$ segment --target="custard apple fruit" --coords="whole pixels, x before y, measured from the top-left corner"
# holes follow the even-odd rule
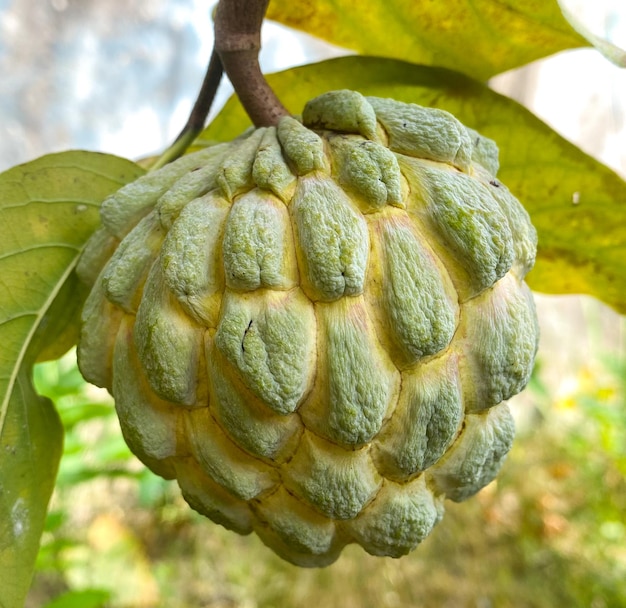
[[[442,516],[444,498],[462,502],[492,480],[511,446],[515,428],[506,401],[528,383],[537,346],[538,328],[532,296],[523,280],[535,259],[536,234],[524,209],[495,176],[499,165],[495,143],[466,128],[448,112],[337,90],[309,101],[300,119],[285,116],[276,127],[251,129],[235,140],[194,152],[122,188],[101,205],[102,226],[87,244],[79,265],[79,275],[93,287],[84,309],[78,355],[84,378],[112,392],[125,440],[137,456],[158,475],[177,479],[187,503],[210,519],[243,535],[255,531],[278,555],[300,566],[322,566],[333,562],[347,543],[358,543],[370,554],[398,557],[416,548]]]

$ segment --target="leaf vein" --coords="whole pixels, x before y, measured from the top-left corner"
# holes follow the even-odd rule
[[[66,243],[49,243],[47,244],[39,244],[23,248],[23,249],[7,252],[0,255],[0,261],[13,257],[17,256],[21,254],[42,249],[53,249],[57,248],[62,249],[67,249],[74,250],[78,252],[82,249],[77,246]]]

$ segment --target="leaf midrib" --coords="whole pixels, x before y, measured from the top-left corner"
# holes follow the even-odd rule
[[[80,251],[79,249],[76,255],[72,261],[66,268],[64,272],[59,278],[54,287],[49,293],[44,303],[41,307],[35,314],[35,319],[27,336],[26,340],[23,341],[18,357],[8,377],[7,389],[4,395],[2,403],[0,407],[0,436],[2,435],[10,401],[18,375],[24,361],[31,342],[45,314],[58,294],[63,285],[76,266]]]

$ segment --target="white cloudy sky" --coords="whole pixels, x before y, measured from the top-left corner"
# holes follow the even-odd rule
[[[0,170],[50,151],[72,148],[84,148],[109,152],[133,158],[155,153],[168,144],[184,123],[202,77],[212,44],[211,8],[205,0],[110,0],[106,2],[67,0],[0,0],[0,141]],[[626,106],[626,70],[619,70],[591,49],[563,53],[522,70],[536,86],[524,92],[522,101],[558,131],[626,176]],[[263,30],[262,69],[272,71],[343,53],[338,49],[268,22]],[[626,3],[622,0],[566,0],[569,5],[583,13],[597,33],[612,37],[616,43],[626,46]],[[513,74],[496,79],[493,86],[506,94],[520,94]],[[226,99],[231,89],[226,83],[219,92],[218,105]]]

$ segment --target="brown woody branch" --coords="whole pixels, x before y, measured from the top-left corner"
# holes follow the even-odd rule
[[[256,127],[276,125],[280,118],[290,114],[278,99],[261,72],[258,56],[261,47],[260,30],[269,0],[220,0],[215,14],[215,51],[220,57],[224,70],[231,82],[240,101]]]
[[[223,74],[223,68],[221,60],[218,53],[213,49],[205,77],[191,113],[186,124],[178,138],[179,139],[187,132],[191,131],[198,134],[203,130],[207,117],[210,110]]]
[[[213,50],[203,83],[187,122],[174,142],[155,162],[150,168],[151,172],[158,169],[182,156],[203,129],[223,74],[222,64],[219,55]]]

